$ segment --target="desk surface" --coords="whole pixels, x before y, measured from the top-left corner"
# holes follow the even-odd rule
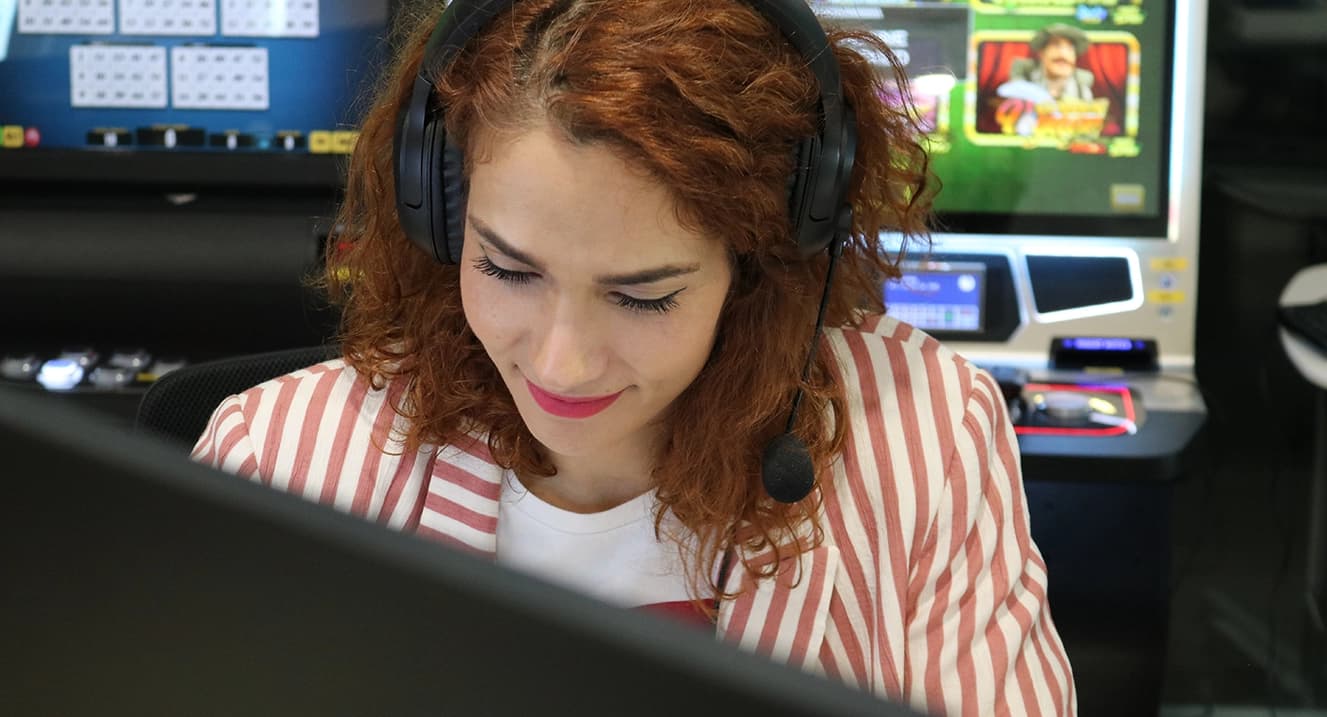
[[[1301,375],[1321,389],[1327,390],[1327,357],[1307,342],[1289,332],[1284,328],[1279,328],[1280,339],[1286,353]],[[1282,292],[1279,301],[1280,306],[1313,303],[1327,298],[1327,264],[1318,264],[1301,270],[1293,276]]]

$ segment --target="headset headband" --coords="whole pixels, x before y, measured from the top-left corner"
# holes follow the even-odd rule
[[[447,171],[435,165],[460,159],[444,157],[446,142],[442,113],[433,109],[434,86],[431,81],[445,70],[455,55],[498,15],[515,4],[516,0],[452,0],[443,12],[429,38],[408,106],[402,112],[395,143],[398,212],[408,236],[443,262],[459,262],[459,238],[455,235],[465,224],[453,214],[464,211],[462,199],[447,184]],[[804,141],[798,153],[790,204],[795,239],[805,256],[826,248],[848,221],[844,204],[856,146],[854,117],[843,100],[838,63],[819,20],[804,0],[747,0],[750,5],[776,26],[806,61],[820,87],[820,133]]]

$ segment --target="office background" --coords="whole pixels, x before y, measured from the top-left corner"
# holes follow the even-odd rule
[[[1309,480],[1315,443],[1327,439],[1313,415],[1314,389],[1286,359],[1276,332],[1276,307],[1281,291],[1295,273],[1327,257],[1327,3],[1211,0],[1208,10],[1204,161],[1195,367],[1209,415],[1191,460],[1169,499],[1169,621],[1163,655],[1137,655],[1139,664],[1160,663],[1163,711],[1169,715],[1284,713],[1327,706],[1324,635],[1308,623],[1305,608]],[[152,195],[90,177],[63,187],[6,184],[0,192],[0,346],[6,352],[33,345],[83,344],[141,346],[191,361],[324,343],[333,337],[336,316],[306,284],[332,231],[333,195],[317,188],[290,189],[275,199],[239,186],[207,192],[182,191]],[[92,407],[109,421],[128,427],[137,404],[133,396],[51,396]],[[1092,500],[1086,493],[1073,500],[1046,500],[1033,520],[1066,519]],[[1122,522],[1117,533],[1096,535],[1096,550],[1126,541],[1131,524]],[[1084,694],[1082,715],[1098,713]]]

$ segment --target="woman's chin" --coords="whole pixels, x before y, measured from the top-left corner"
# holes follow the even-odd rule
[[[535,407],[536,415],[530,415],[525,410],[521,411],[522,418],[531,434],[545,449],[556,455],[571,457],[588,455],[599,452],[603,440],[596,440],[598,432],[595,418],[574,420],[560,419],[544,412]]]

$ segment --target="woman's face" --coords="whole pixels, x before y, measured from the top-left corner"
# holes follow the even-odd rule
[[[654,450],[660,433],[658,419],[699,373],[711,350],[731,276],[726,250],[719,241],[690,232],[678,223],[668,191],[600,145],[575,146],[541,126],[510,141],[496,141],[486,160],[472,168],[460,280],[466,319],[506,383],[529,430],[556,458]]]

